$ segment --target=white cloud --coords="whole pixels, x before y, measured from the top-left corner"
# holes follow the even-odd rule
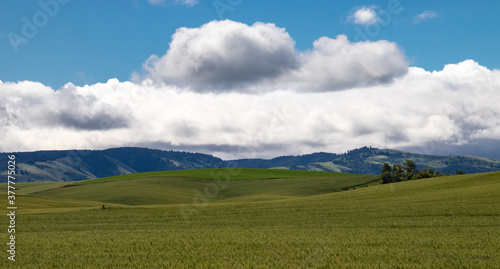
[[[199,2],[196,0],[174,0],[175,3],[179,3],[186,6],[191,7],[197,4]],[[168,1],[166,0],[148,0],[149,3],[153,5],[163,5]]]
[[[377,15],[375,10],[376,6],[365,6],[357,8],[350,16],[350,20],[351,19],[353,23],[361,25],[368,25],[375,24],[377,21]]]
[[[427,10],[421,13],[416,15],[413,20],[413,23],[419,23],[423,21],[425,21],[432,18],[436,18],[440,16],[434,11],[431,10]]]
[[[344,35],[334,38],[323,37],[315,41],[310,51],[299,51],[295,49],[293,40],[284,29],[271,24],[257,23],[251,26],[228,21],[210,23],[195,29],[181,28],[174,35],[170,48],[164,56],[148,59],[146,78],[132,82],[121,82],[115,79],[100,83],[79,87],[69,83],[57,91],[37,82],[0,82],[0,152],[51,149],[95,149],[122,146],[145,146],[204,152],[225,158],[256,157],[270,157],[287,154],[300,154],[320,151],[339,152],[367,145],[395,148],[417,148],[431,144],[439,144],[449,148],[475,145],[479,148],[487,148],[491,141],[500,141],[500,71],[489,69],[472,60],[447,65],[440,71],[429,72],[417,67],[408,67],[403,53],[396,44],[386,41],[350,43]],[[423,153],[437,153],[427,150]]]
[[[301,68],[292,73],[294,78],[293,82],[300,87],[302,91],[332,91],[336,90],[390,82],[393,79],[406,73],[408,64],[403,53],[396,44],[387,41],[363,42],[351,43],[345,35],[339,35],[334,39],[323,37],[315,41],[313,51],[302,53],[302,63]]]
[[[176,0],[176,2],[180,2],[182,4],[190,7],[195,5],[199,2],[196,0]]]
[[[260,81],[278,76],[284,72],[297,66],[297,61],[294,48],[294,42],[284,29],[277,27],[273,24],[257,23],[251,26],[241,23],[227,20],[223,21],[213,21],[198,28],[179,28],[173,36],[169,50],[165,55],[160,57],[152,55],[143,66],[154,80],[177,84],[183,86],[188,86],[200,91],[222,90]]]
[[[320,151],[339,152],[366,145],[383,147],[386,142],[389,148],[417,147],[431,143],[440,143],[451,146],[465,145],[479,141],[500,140],[500,71],[487,69],[473,61],[469,60],[456,64],[447,65],[442,71],[429,72],[417,67],[411,67],[406,75],[396,79],[392,83],[332,92],[308,93],[284,90],[278,90],[260,94],[245,94],[234,92],[211,94],[187,91],[173,85],[160,85],[147,80],[137,83],[112,81],[81,87],[69,84],[57,91],[38,83],[30,82],[0,83],[0,129],[4,137],[0,142],[0,151],[11,151],[47,149],[100,148],[129,145],[156,146],[205,152],[226,158],[249,157],[269,157],[285,154],[299,154]]]
[[[165,4],[165,0],[148,0],[149,3],[153,5],[161,5]]]
[[[293,89],[299,91],[333,91],[359,86],[390,82],[394,78],[406,73],[408,65],[404,55],[395,43],[384,41],[350,43],[345,35],[340,35],[335,39],[323,37],[315,41],[311,51],[299,52],[294,49],[294,42],[285,29],[277,27],[273,24],[256,23],[251,26],[236,22],[226,20],[224,21],[214,21],[197,28],[181,28],[173,35],[170,47],[166,54],[160,57],[153,55],[143,64],[146,71],[153,80],[188,87],[195,91],[203,92],[210,91],[215,92],[226,91],[255,92],[278,89],[286,84],[286,89]]]

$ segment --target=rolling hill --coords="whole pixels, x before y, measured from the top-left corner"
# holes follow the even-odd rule
[[[201,169],[191,170],[142,173],[91,180],[81,181],[29,193],[33,196],[80,200],[87,200],[106,203],[129,205],[150,205],[190,203],[197,194],[201,199],[213,202],[267,200],[294,198],[339,191],[379,180],[376,176],[323,172],[257,169]]]
[[[0,260],[0,268],[205,268],[209,267],[228,268],[498,268],[500,264],[500,197],[500,172],[434,178],[371,186],[342,191],[347,186],[369,181],[374,176],[300,171],[249,169],[238,170],[216,169],[137,174],[71,183],[19,183],[19,193],[16,200],[22,208],[18,216],[18,260],[14,264],[6,259]],[[204,200],[193,191],[193,187],[203,193],[206,186],[217,182],[212,173],[220,178],[229,175],[228,184],[217,193],[210,189]],[[105,199],[110,199],[105,210],[101,209]],[[0,236],[6,239],[7,229],[0,231]],[[1,225],[7,226],[7,218],[1,218]],[[1,187],[0,196],[5,196],[5,188]],[[117,190],[117,182],[125,187]]]
[[[316,153],[298,156],[283,156],[271,159],[245,159],[225,161],[219,158],[206,154],[156,150],[141,148],[119,148],[99,150],[45,151],[16,153],[18,164],[17,180],[21,182],[54,181],[74,181],[113,176],[132,173],[144,172],[215,168],[265,168],[336,172],[374,175],[379,174],[383,163],[387,162],[391,164],[400,163],[406,159],[412,159],[420,170],[428,168],[432,168],[443,174],[447,173],[454,174],[457,169],[469,173],[478,173],[500,171],[500,161],[470,156],[436,156],[410,153],[393,150],[363,147],[342,154],[324,153]],[[7,159],[7,153],[2,153],[0,158]],[[1,177],[0,182],[5,182],[5,178]],[[6,175],[6,170],[1,172]]]

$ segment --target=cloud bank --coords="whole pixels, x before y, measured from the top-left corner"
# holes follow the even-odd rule
[[[448,153],[454,148],[470,148],[470,144],[482,148],[500,140],[500,71],[489,69],[471,60],[445,66],[442,70],[430,72],[417,67],[408,67],[403,53],[396,44],[386,41],[352,43],[341,35],[335,38],[323,37],[314,42],[313,47],[307,51],[297,51],[291,38],[285,30],[272,24],[257,23],[251,26],[227,21],[210,23],[195,29],[182,28],[174,35],[170,49],[162,56],[147,61],[146,73],[141,80],[121,82],[116,79],[81,87],[69,83],[57,91],[38,82],[0,82],[0,130],[3,135],[0,145],[0,152],[51,149],[98,149],[122,146],[144,146],[167,149],[189,150],[213,154],[226,159],[248,157],[271,157],[287,154],[301,154],[321,151],[340,152],[367,145],[379,147],[404,148],[428,154],[440,153],[440,147]]]

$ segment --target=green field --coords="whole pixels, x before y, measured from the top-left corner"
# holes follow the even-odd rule
[[[248,169],[238,170],[216,169],[148,173],[79,182],[71,186],[63,186],[69,183],[19,183],[16,200],[19,208],[16,221],[17,254],[15,263],[8,261],[5,249],[0,268],[500,268],[500,173],[493,173],[435,178],[381,185],[370,183],[377,178],[372,176],[318,172]],[[2,241],[6,249],[8,219],[5,215],[0,220]],[[368,187],[352,188],[361,185],[372,185]],[[1,199],[7,201],[4,190]]]

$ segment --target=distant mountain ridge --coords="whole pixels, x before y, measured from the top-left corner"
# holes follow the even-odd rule
[[[412,159],[420,170],[431,167],[443,174],[447,172],[453,175],[457,169],[469,173],[500,171],[500,161],[484,158],[469,156],[439,156],[418,154],[386,149],[380,149],[365,147],[349,151],[343,154],[327,153],[322,152],[297,156],[282,156],[271,159],[242,159],[225,161],[219,158],[207,154],[159,150],[143,148],[125,147],[103,150],[74,150],[23,152],[15,153],[17,162],[17,181],[22,182],[51,181],[73,181],[112,176],[123,174],[143,172],[209,168],[226,168],[231,167],[254,168],[294,169],[301,170],[341,172],[363,174],[379,174],[383,163],[387,162],[391,164],[401,163],[406,159]],[[8,153],[0,153],[1,158],[6,162]],[[6,182],[7,176],[1,176],[0,182]],[[1,174],[7,175],[6,164]]]

